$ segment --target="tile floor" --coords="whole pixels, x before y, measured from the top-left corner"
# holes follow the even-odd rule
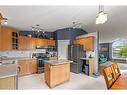
[[[59,85],[52,89],[83,89],[81,90],[86,89],[106,89],[105,81],[104,80],[103,76],[100,76],[96,78],[92,77],[82,74],[80,74],[70,73],[70,81],[67,82]],[[19,89],[51,89],[45,84],[44,79],[44,74],[32,74],[34,75],[30,75],[22,77],[19,78]]]
[[[85,89],[83,90],[88,89],[86,90],[91,89],[100,89],[98,90],[103,89],[107,89],[106,86],[105,81],[103,77],[104,76],[100,76],[96,78],[92,77],[82,74],[80,74],[70,73],[70,81],[67,82],[59,85],[52,89],[73,89],[71,90],[75,89],[80,90],[81,88],[81,90]],[[19,82],[18,86],[20,86],[17,88],[22,89],[28,89],[26,90],[35,89],[51,89],[45,84],[44,79],[44,74],[32,74],[34,75],[30,75],[22,77],[19,78]],[[121,73],[126,72],[127,72],[127,70],[121,70]]]

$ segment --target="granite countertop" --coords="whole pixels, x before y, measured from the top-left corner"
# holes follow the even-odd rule
[[[18,71],[17,73],[18,69],[17,71],[18,67],[18,65],[16,64],[9,64],[5,65],[0,65],[0,78],[4,78],[18,75]]]
[[[58,60],[52,60],[44,61],[47,63],[53,65],[58,65],[71,63],[74,62],[69,60],[64,59],[60,59]]]
[[[24,57],[8,57],[10,58],[6,58],[2,59],[2,61],[13,60],[23,60],[32,59],[36,59],[36,58]]]
[[[95,58],[79,58],[82,60],[86,60],[93,59]]]

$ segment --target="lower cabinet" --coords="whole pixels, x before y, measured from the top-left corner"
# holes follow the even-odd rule
[[[16,81],[16,76],[14,76],[10,77],[0,78],[0,89],[16,89],[16,84],[17,86]]]
[[[19,60],[18,63],[19,75],[20,76],[22,76],[26,74],[27,70],[27,65],[25,60]]]
[[[22,76],[36,73],[37,71],[37,59],[28,59],[26,60],[19,60],[18,62],[19,68],[18,66],[19,70],[19,76]]]

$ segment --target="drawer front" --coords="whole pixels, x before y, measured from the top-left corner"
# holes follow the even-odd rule
[[[76,64],[70,64],[70,71],[74,73],[79,73],[78,69],[78,65]]]

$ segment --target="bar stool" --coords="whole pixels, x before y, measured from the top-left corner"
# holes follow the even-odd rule
[[[119,64],[115,63],[111,65],[114,75],[115,73],[116,79],[118,79],[121,74],[120,69],[120,68]]]
[[[116,78],[114,73],[113,72],[112,67],[110,66],[108,67],[107,67],[103,69],[103,73],[107,87],[109,90],[111,87],[114,83]]]

